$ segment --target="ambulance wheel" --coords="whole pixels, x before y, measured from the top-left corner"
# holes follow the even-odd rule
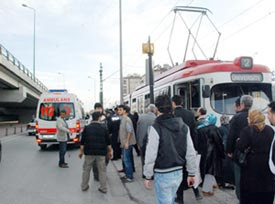
[[[45,150],[47,147],[47,145],[45,144],[41,144],[39,145],[41,150]]]

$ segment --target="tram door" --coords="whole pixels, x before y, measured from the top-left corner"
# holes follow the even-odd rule
[[[195,110],[200,107],[200,85],[199,80],[193,80],[195,81],[191,81],[183,83],[179,83],[174,85],[174,93],[182,97],[183,104],[181,105],[185,108],[191,110]]]

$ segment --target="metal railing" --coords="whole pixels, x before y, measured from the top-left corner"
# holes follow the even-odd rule
[[[32,72],[28,69],[17,59],[3,46],[0,43],[0,55],[1,55],[6,58],[9,62],[16,66],[20,71],[32,80],[39,86],[44,90],[47,91],[48,89],[44,84],[35,77],[34,77]]]

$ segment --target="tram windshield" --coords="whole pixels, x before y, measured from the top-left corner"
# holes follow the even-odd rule
[[[243,95],[251,95],[253,98],[253,104],[252,108],[254,109],[258,109],[263,111],[265,110],[272,99],[272,97],[271,84],[265,83],[258,84],[254,83],[253,84],[249,83],[246,84],[242,83],[238,84],[238,83],[231,84],[233,83],[226,83],[228,84],[223,84],[215,85],[211,90],[211,94],[210,99],[213,110],[221,114],[235,114],[234,105],[235,100],[239,97]]]

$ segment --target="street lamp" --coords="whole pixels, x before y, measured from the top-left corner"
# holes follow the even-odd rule
[[[91,79],[92,85],[91,83],[93,89],[94,86],[94,100],[96,103],[96,82],[95,78],[94,78],[90,76],[88,76],[89,79]],[[92,90],[92,89],[91,88],[91,90]]]
[[[143,43],[142,48],[143,54],[148,54],[148,59],[149,79],[150,95],[150,103],[153,104],[154,104],[154,78],[152,66],[152,56],[154,53],[154,44],[150,42],[150,35],[147,43]]]
[[[22,5],[22,6],[30,9],[33,10],[34,14],[34,21],[33,36],[33,77],[35,80],[35,32],[36,28],[35,30],[36,20],[36,10],[34,8],[27,6],[29,5],[23,4]]]

